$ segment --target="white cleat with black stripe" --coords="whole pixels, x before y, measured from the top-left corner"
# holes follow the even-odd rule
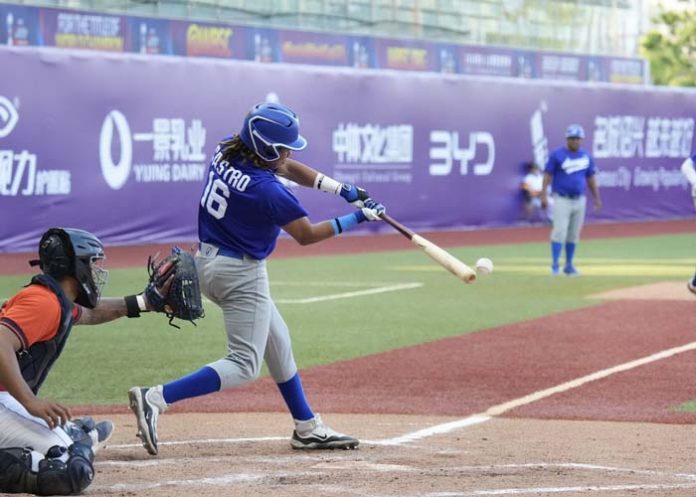
[[[291,439],[291,445],[293,449],[302,450],[350,449],[358,448],[359,440],[353,437],[335,431],[323,424],[321,417],[317,414],[314,418],[306,421],[295,421],[296,426]]]
[[[162,386],[148,388],[134,387],[129,390],[128,394],[130,407],[136,417],[138,431],[137,435],[141,440],[148,453],[152,455],[157,455],[158,451],[157,424],[159,414],[164,412],[167,407],[162,395]]]

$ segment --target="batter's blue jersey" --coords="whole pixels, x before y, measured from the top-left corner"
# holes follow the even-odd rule
[[[199,240],[223,248],[258,259],[264,259],[273,251],[282,226],[307,215],[306,211],[299,203],[298,199],[282,184],[271,170],[262,169],[241,159],[230,163],[222,158],[221,146],[219,144],[210,165],[206,183],[199,205],[198,226]]]
[[[590,155],[583,149],[573,152],[565,147],[560,147],[552,152],[546,165],[545,172],[552,176],[552,191],[561,195],[565,195],[576,196],[585,194],[587,178],[593,176],[596,172],[594,163]]]

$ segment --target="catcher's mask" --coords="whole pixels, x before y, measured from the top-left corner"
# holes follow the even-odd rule
[[[95,307],[101,295],[101,291],[108,279],[108,271],[102,268],[105,257],[102,243],[97,237],[87,231],[69,228],[51,228],[43,234],[39,244],[39,260],[30,260],[30,265],[34,266],[39,265],[44,273],[53,277],[59,281],[66,277],[73,277],[78,281],[79,287],[78,295],[75,302],[83,306],[91,309]]]
[[[246,116],[240,133],[240,137],[243,143],[265,161],[274,161],[280,158],[279,148],[286,148],[292,150],[303,150],[307,145],[307,140],[299,134],[299,118],[290,108],[278,103],[262,103],[254,106]]]

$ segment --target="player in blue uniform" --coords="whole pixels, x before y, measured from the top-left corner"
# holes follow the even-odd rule
[[[592,158],[584,149],[580,148],[581,140],[585,137],[583,128],[576,123],[566,129],[566,146],[558,148],[551,153],[545,168],[544,181],[541,194],[542,207],[546,208],[548,204],[547,190],[550,183],[554,199],[554,204],[552,217],[553,225],[551,236],[551,244],[552,262],[551,271],[554,276],[560,274],[559,262],[562,251],[565,247],[565,263],[563,271],[566,275],[575,276],[579,274],[573,263],[576,248],[585,216],[586,204],[586,186],[593,195],[595,209],[600,210],[602,205],[595,177],[595,166]]]
[[[129,392],[129,400],[138,422],[139,436],[152,456],[158,453],[157,418],[173,402],[247,384],[257,378],[264,359],[295,422],[290,445],[296,449],[356,448],[359,443],[356,438],[333,431],[312,410],[307,402],[292,351],[289,330],[271,298],[265,260],[273,252],[281,227],[303,246],[327,239],[366,221],[379,220],[384,207],[370,199],[364,190],[352,185],[342,184],[289,157],[292,150],[303,150],[308,143],[299,133],[299,120],[292,110],[276,102],[255,105],[246,116],[240,133],[220,142],[212,159],[199,205],[198,225],[200,245],[196,258],[202,293],[222,309],[228,340],[228,355],[188,375],[166,384],[148,388],[134,387]],[[278,175],[299,184],[339,195],[359,209],[340,217],[313,224],[295,196],[279,181]]]
[[[691,193],[695,209],[696,207],[696,152],[692,156],[685,159],[681,166],[681,170],[683,174],[687,179],[691,187]],[[687,284],[687,288],[696,295],[696,272],[692,279]]]

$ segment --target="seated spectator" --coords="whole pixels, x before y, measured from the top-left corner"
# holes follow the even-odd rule
[[[533,162],[528,164],[528,171],[523,180],[521,185],[524,201],[524,213],[526,221],[531,222],[535,221],[535,213],[539,211],[541,220],[548,223],[550,218],[549,212],[542,207],[540,198],[543,184],[543,174],[538,164]]]

